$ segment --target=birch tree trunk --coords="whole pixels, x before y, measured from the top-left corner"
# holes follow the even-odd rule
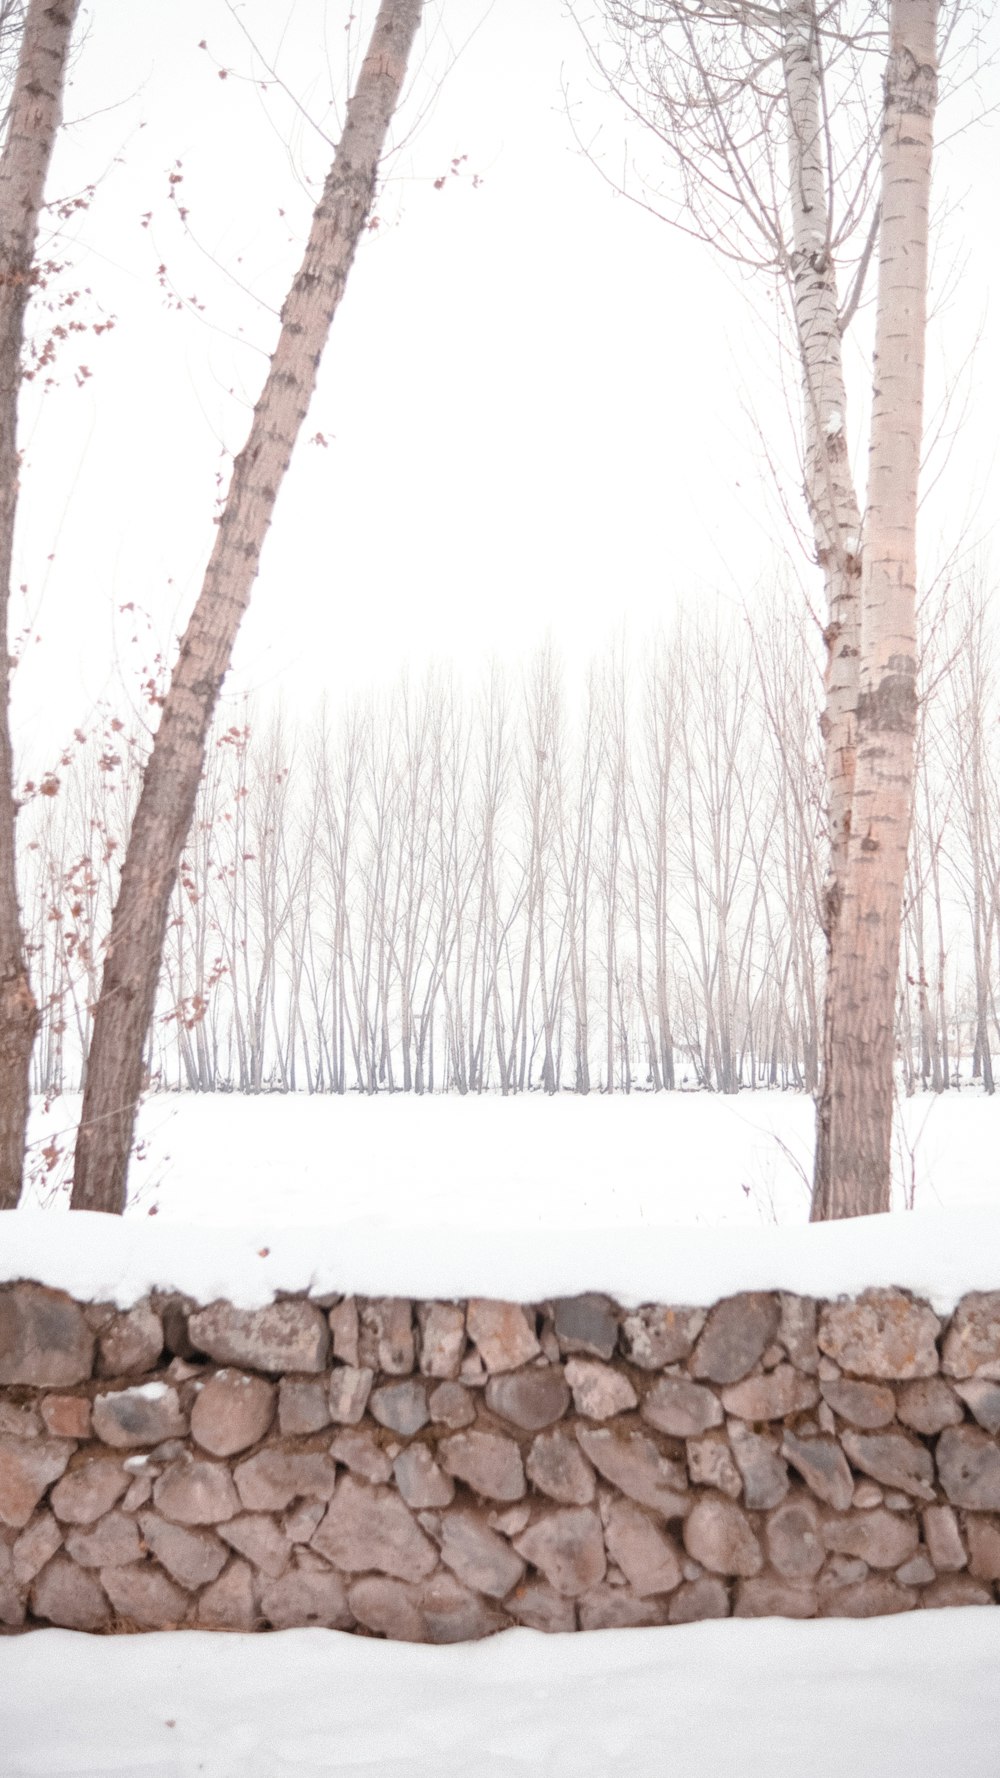
[[[937,70],[938,0],[892,0],[882,136],[881,219],[873,399],[862,577],[862,649],[857,711],[856,757],[843,899],[834,932],[835,966],[827,986],[824,1046],[826,1069],[819,1105],[817,1166],[812,1209],[814,1221],[888,1211],[890,1203],[895,1008],[903,887],[912,810],[916,721],[915,538],[922,427],[929,203]]]
[[[0,163],[0,1209],[16,1207],[20,1194],[29,1099],[29,1069],[39,1015],[28,975],[17,895],[12,747],[9,718],[9,597],[19,472],[16,435],[24,316],[30,290],[39,217],[56,133],[61,119],[64,79],[79,0],[31,0],[26,15],[5,143]]]
[[[421,15],[423,0],[382,0],[330,172],[314,216],[305,255],[284,304],[278,341],[244,447],[234,465],[231,483],[203,586],[184,637],[148,765],[124,863],[95,1020],[75,1162],[72,1208],[120,1213],[125,1205],[127,1168],[142,1077],[142,1050],[154,1003],[170,895],[194,806],[211,716],[250,594],[279,488],[314,389],[319,361],[373,201],[380,159]]]

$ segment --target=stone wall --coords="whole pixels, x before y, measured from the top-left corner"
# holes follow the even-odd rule
[[[527,1306],[477,1299],[465,1303],[289,1297],[252,1311],[156,1293],[129,1311],[84,1303],[30,1281],[0,1286],[0,1623],[13,1631],[48,1624],[95,1632],[188,1627],[247,1630],[316,1624],[409,1640],[444,1642],[480,1637],[516,1623],[550,1631],[682,1623],[723,1616],[870,1616],[932,1606],[995,1603],[1000,1568],[1000,1292],[970,1294],[943,1324],[927,1304],[895,1289],[827,1303],[779,1292],[743,1293],[704,1308],[647,1306],[631,1313],[598,1295]]]

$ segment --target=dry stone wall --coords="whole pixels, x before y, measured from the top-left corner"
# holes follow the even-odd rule
[[[478,1638],[515,1624],[558,1632],[739,1616],[866,1617],[926,1607],[994,1604],[1000,1580],[1000,1292],[967,1295],[944,1325],[926,1303],[894,1289],[827,1303],[775,1291],[740,1294],[705,1308],[650,1305],[630,1313],[596,1294],[539,1305],[288,1297],[255,1311],[157,1293],[125,1313],[26,1281],[0,1286],[0,1623],[10,1632],[50,1624],[91,1632],[193,1627],[243,1631],[315,1625],[434,1644]]]

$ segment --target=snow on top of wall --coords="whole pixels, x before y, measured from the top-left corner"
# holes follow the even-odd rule
[[[267,1305],[280,1290],[453,1299],[474,1294],[530,1302],[587,1291],[604,1291],[628,1307],[647,1301],[704,1305],[740,1290],[778,1288],[829,1298],[879,1285],[906,1286],[945,1313],[968,1290],[1000,1288],[1000,1211],[965,1209],[938,1213],[895,1214],[832,1224],[794,1227],[689,1228],[651,1224],[602,1228],[500,1228],[439,1225],[421,1227],[370,1217],[335,1226],[217,1228],[76,1212],[22,1210],[0,1213],[0,1280],[30,1279],[69,1291],[80,1300],[111,1301],[128,1308],[152,1288],[177,1289],[204,1303],[223,1297],[245,1308]]]

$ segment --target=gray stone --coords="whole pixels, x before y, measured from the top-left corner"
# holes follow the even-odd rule
[[[743,1381],[722,1389],[722,1403],[726,1412],[752,1422],[780,1419],[811,1409],[819,1401],[819,1388],[812,1378],[800,1374],[789,1364],[779,1363],[769,1374],[749,1377]]]
[[[154,1484],[153,1497],[156,1508],[167,1520],[186,1525],[210,1524],[230,1520],[240,1509],[240,1501],[227,1468],[219,1463],[189,1458],[180,1460],[167,1468]]]
[[[442,1645],[481,1639],[494,1633],[505,1625],[507,1621],[500,1611],[469,1590],[452,1574],[442,1571],[426,1582],[420,1590],[420,1603],[428,1639],[431,1643]]]
[[[929,1306],[892,1289],[867,1290],[858,1300],[824,1305],[820,1318],[818,1342],[823,1352],[836,1361],[842,1370],[857,1376],[887,1380],[903,1380],[934,1375],[939,1369],[936,1340],[942,1326]]]
[[[638,1433],[624,1435],[610,1430],[577,1426],[576,1435],[582,1450],[601,1475],[630,1499],[651,1507],[667,1519],[682,1517],[690,1508],[691,1498],[687,1491],[687,1478],[683,1466],[663,1457],[652,1440]]]
[[[254,1568],[272,1578],[277,1578],[285,1572],[291,1559],[292,1547],[289,1540],[268,1515],[248,1514],[235,1518],[220,1528],[220,1537],[249,1561]]]
[[[786,1429],[781,1448],[782,1455],[799,1473],[811,1491],[837,1511],[846,1511],[852,1502],[854,1485],[850,1470],[840,1446],[831,1438],[821,1437],[805,1440]]]
[[[486,1370],[492,1373],[516,1370],[540,1354],[539,1344],[523,1308],[517,1304],[487,1299],[474,1298],[469,1301],[466,1320],[467,1329],[481,1356]]]
[[[323,1452],[295,1452],[271,1445],[235,1466],[234,1479],[243,1507],[250,1512],[283,1511],[297,1497],[330,1501],[334,1491],[336,1471],[334,1462]]]
[[[34,1438],[42,1431],[42,1425],[38,1411],[34,1405],[29,1403],[17,1403],[0,1398],[0,1434],[20,1438]],[[54,1427],[48,1427],[48,1431],[55,1431]],[[48,1399],[66,1399],[61,1397]]]
[[[140,1303],[131,1309],[115,1315],[99,1335],[98,1346],[97,1373],[103,1377],[114,1377],[150,1371],[158,1365],[164,1346],[164,1332],[162,1320],[147,1303]]]
[[[656,1370],[687,1358],[693,1349],[694,1343],[705,1323],[706,1313],[703,1309],[685,1307],[677,1308],[658,1305],[644,1305],[637,1311],[624,1317],[621,1329],[623,1346],[630,1360],[641,1369]]]
[[[458,1430],[472,1423],[475,1418],[475,1407],[473,1398],[468,1389],[458,1382],[449,1381],[441,1384],[430,1394],[428,1405],[432,1422],[447,1425],[450,1429]]]
[[[367,1629],[390,1640],[419,1643],[426,1640],[426,1629],[423,1616],[412,1589],[401,1581],[380,1575],[367,1575],[353,1582],[347,1592],[348,1608],[355,1619]]]
[[[89,1460],[65,1474],[52,1490],[50,1500],[56,1516],[65,1523],[91,1523],[111,1509],[126,1491],[130,1477],[119,1459],[96,1457]]]
[[[992,1592],[987,1586],[964,1574],[941,1575],[920,1591],[919,1604],[921,1608],[944,1608],[989,1605],[994,1603]]]
[[[73,1528],[66,1534],[65,1545],[67,1553],[78,1565],[88,1568],[114,1567],[137,1562],[142,1554],[135,1521],[119,1511],[112,1511],[88,1528]]]
[[[627,1628],[642,1628],[660,1626],[668,1619],[669,1602],[666,1598],[657,1596],[638,1598],[627,1586],[599,1584],[578,1599],[577,1606],[581,1630],[588,1631]]]
[[[466,1483],[478,1493],[488,1498],[504,1501],[521,1499],[527,1489],[519,1448],[512,1440],[499,1435],[478,1431],[456,1433],[441,1440],[437,1452],[440,1463],[449,1474]]]
[[[261,1309],[243,1310],[225,1302],[217,1302],[188,1316],[188,1334],[195,1347],[222,1365],[244,1365],[267,1372],[322,1372],[326,1367],[331,1342],[326,1319],[314,1305],[302,1300],[281,1300]]]
[[[334,1357],[346,1365],[357,1368],[360,1362],[359,1347],[359,1317],[357,1305],[353,1297],[348,1297],[329,1311],[328,1320],[332,1338]]]
[[[486,1385],[486,1403],[491,1412],[525,1430],[535,1432],[554,1423],[564,1415],[570,1403],[570,1392],[561,1366],[545,1365],[490,1377]]]
[[[913,1519],[880,1507],[868,1512],[850,1513],[840,1517],[827,1519],[822,1528],[823,1541],[827,1550],[860,1558],[872,1568],[881,1569],[896,1568],[915,1554],[919,1543],[918,1531]]]
[[[600,1520],[593,1508],[560,1508],[541,1517],[514,1540],[514,1546],[518,1553],[540,1570],[556,1592],[568,1597],[575,1597],[589,1590],[603,1579],[606,1566],[605,1550]]]
[[[344,1364],[333,1371],[329,1386],[329,1406],[331,1419],[342,1424],[357,1425],[363,1417],[374,1379],[374,1371],[368,1367],[355,1368]]]
[[[189,1608],[188,1594],[179,1587],[152,1561],[132,1565],[103,1568],[100,1574],[101,1584],[117,1615],[138,1626],[154,1630],[166,1630],[179,1627],[184,1621]]]
[[[382,1298],[361,1302],[360,1307],[361,1330],[359,1344],[360,1361],[362,1365],[392,1376],[408,1376],[414,1371],[416,1358],[412,1319],[412,1304],[407,1298]]]
[[[779,1296],[780,1316],[777,1339],[798,1371],[815,1376],[819,1366],[819,1353],[817,1341],[817,1304],[814,1298],[782,1292]]]
[[[454,1481],[446,1475],[435,1461],[430,1450],[422,1444],[413,1444],[399,1454],[393,1466],[396,1484],[406,1504],[414,1510],[445,1507],[451,1503],[455,1492]]]
[[[721,1425],[723,1420],[722,1407],[713,1391],[686,1378],[668,1376],[658,1380],[645,1396],[641,1406],[642,1418],[659,1430],[669,1435],[684,1438],[696,1436],[713,1427]]]
[[[339,1629],[349,1629],[353,1623],[341,1577],[331,1571],[317,1572],[291,1570],[279,1578],[261,1583],[259,1590],[260,1614],[276,1629],[295,1628],[313,1625]]]
[[[728,1589],[723,1581],[715,1577],[704,1576],[695,1580],[683,1582],[670,1601],[668,1620],[672,1625],[727,1618],[731,1613]]]
[[[146,1472],[135,1477],[128,1487],[122,1500],[122,1511],[133,1513],[146,1504],[151,1498],[155,1474]]]
[[[1000,1525],[995,1518],[982,1517],[971,1513],[966,1520],[966,1532],[969,1549],[968,1571],[978,1580],[1000,1580]]]
[[[822,1590],[826,1591],[853,1584],[866,1578],[870,1572],[868,1564],[860,1558],[850,1557],[844,1554],[836,1553],[830,1557],[820,1577],[819,1585]]]
[[[978,1376],[993,1381],[1000,1380],[1000,1291],[970,1293],[963,1297],[955,1310],[943,1343],[942,1368],[948,1375],[962,1379]]]
[[[896,1401],[890,1387],[844,1378],[833,1381],[822,1382],[821,1388],[824,1401],[842,1418],[861,1430],[875,1430],[890,1424],[895,1417]]]
[[[367,1427],[343,1428],[330,1444],[330,1456],[362,1478],[373,1483],[384,1483],[389,1481],[393,1472],[393,1464],[385,1451],[379,1446],[371,1429]]]
[[[282,1377],[279,1384],[278,1419],[279,1431],[284,1436],[301,1436],[324,1430],[331,1422],[327,1379]]]
[[[740,1421],[732,1421],[728,1426],[731,1452],[742,1481],[744,1504],[749,1510],[765,1510],[779,1505],[788,1493],[790,1485],[787,1464],[779,1454],[774,1443],[768,1437],[750,1432]]]
[[[500,1532],[507,1537],[512,1537],[524,1530],[530,1521],[532,1514],[532,1507],[529,1502],[523,1501],[515,1505],[500,1509],[494,1508],[486,1513],[486,1522],[491,1528]]]
[[[934,1465],[930,1452],[910,1435],[902,1431],[868,1433],[845,1431],[841,1439],[841,1445],[852,1464],[887,1487],[896,1488],[923,1500],[934,1501]]]
[[[913,1590],[900,1587],[896,1581],[884,1575],[872,1575],[863,1580],[824,1592],[821,1598],[819,1616],[826,1618],[866,1618],[897,1614],[914,1609],[919,1597]]]
[[[883,1490],[870,1480],[864,1480],[856,1484],[852,1499],[853,1506],[861,1511],[884,1503],[885,1497]]]
[[[259,1622],[255,1604],[252,1570],[244,1560],[233,1560],[223,1573],[203,1590],[198,1599],[196,1610],[196,1622],[201,1628],[247,1633],[257,1628]]]
[[[403,1580],[418,1581],[429,1575],[437,1564],[437,1552],[397,1493],[385,1487],[371,1487],[347,1475],[341,1482],[322,1522],[311,1540],[313,1548],[344,1572],[355,1573],[372,1569]]]
[[[613,1305],[607,1298],[596,1294],[584,1294],[575,1297],[556,1299],[553,1303],[554,1332],[563,1353],[583,1353],[599,1359],[609,1360],[614,1353],[618,1334],[618,1318]]]
[[[458,1377],[466,1340],[465,1311],[456,1304],[432,1303],[418,1305],[417,1316],[420,1333],[420,1369],[424,1375],[436,1378],[454,1379]]]
[[[902,1585],[913,1586],[929,1584],[936,1578],[934,1567],[925,1552],[920,1552],[896,1570],[896,1578]]]
[[[736,1500],[742,1492],[742,1481],[725,1433],[709,1433],[700,1439],[689,1439],[686,1443],[686,1453],[688,1474],[693,1486],[714,1488]]]
[[[721,1301],[710,1310],[704,1329],[698,1339],[690,1364],[691,1373],[696,1378],[722,1384],[735,1383],[748,1374],[758,1362],[767,1346],[773,1342],[779,1323],[779,1306],[774,1294],[757,1292],[740,1294]]]
[[[733,1502],[710,1497],[702,1497],[695,1502],[684,1523],[683,1534],[685,1547],[689,1554],[706,1569],[717,1574],[751,1577],[759,1573],[763,1565],[763,1556],[760,1545],[749,1520],[743,1510]]]
[[[964,1417],[961,1405],[952,1388],[941,1375],[902,1384],[896,1389],[896,1416],[903,1424],[924,1435],[933,1435],[952,1425],[960,1424]]]
[[[950,1506],[934,1505],[926,1508],[922,1515],[924,1538],[932,1561],[937,1571],[963,1570],[968,1562],[955,1512]]]
[[[16,1583],[23,1586],[29,1584],[59,1549],[63,1540],[63,1534],[51,1512],[43,1511],[23,1530],[13,1543],[11,1566],[12,1574]]]
[[[111,1616],[108,1600],[95,1575],[79,1567],[66,1556],[58,1554],[41,1570],[30,1592],[30,1608],[33,1616],[61,1628],[89,1632],[99,1631],[108,1626]]]
[[[227,1551],[216,1535],[206,1530],[193,1530],[176,1525],[153,1511],[140,1513],[139,1524],[145,1544],[172,1579],[191,1592],[216,1580],[227,1561]]]
[[[28,1281],[0,1287],[0,1383],[55,1387],[79,1384],[91,1375],[95,1339],[79,1306],[66,1293]]]
[[[185,1436],[188,1431],[188,1417],[182,1408],[176,1389],[163,1382],[151,1382],[111,1393],[96,1395],[92,1408],[93,1432],[104,1443],[116,1448],[129,1448],[155,1445],[166,1439]]]
[[[737,1618],[782,1617],[792,1619],[808,1619],[817,1615],[819,1601],[815,1587],[808,1584],[797,1584],[767,1576],[739,1580],[736,1590],[732,1616]]]
[[[426,1386],[421,1380],[411,1379],[406,1381],[377,1388],[372,1392],[369,1402],[369,1411],[380,1424],[404,1437],[412,1436],[428,1423],[429,1417],[426,1396]]]
[[[299,1501],[284,1514],[282,1521],[282,1529],[290,1541],[296,1545],[309,1543],[323,1516],[326,1509],[324,1503],[317,1501]]]
[[[655,1525],[638,1506],[626,1499],[610,1502],[605,1520],[605,1542],[608,1554],[623,1572],[634,1594],[640,1598],[655,1594],[671,1592],[680,1584],[682,1577],[680,1552],[674,1542]]]
[[[981,1378],[974,1378],[968,1381],[955,1383],[956,1393],[969,1408],[980,1426],[995,1437],[1000,1433],[1000,1384]]]
[[[818,1510],[808,1498],[798,1498],[788,1502],[769,1515],[765,1525],[765,1540],[768,1556],[773,1566],[785,1580],[810,1581],[824,1565],[825,1552],[821,1541]]]
[[[518,1585],[524,1574],[524,1565],[505,1539],[489,1528],[475,1512],[456,1509],[443,1515],[441,1553],[442,1559],[463,1583],[477,1592],[499,1599]]]
[[[276,1392],[274,1386],[260,1377],[224,1368],[208,1380],[197,1395],[191,1415],[191,1433],[197,1444],[217,1456],[229,1456],[247,1449],[261,1440],[268,1430],[274,1417]]]
[[[593,1499],[595,1490],[594,1472],[573,1439],[566,1432],[541,1433],[533,1442],[526,1463],[527,1476],[538,1490],[563,1505],[587,1505]]]
[[[39,1502],[52,1482],[62,1476],[76,1447],[72,1442],[44,1438],[24,1439],[0,1435],[0,1522],[17,1530],[26,1526]]]
[[[517,1624],[546,1633],[567,1633],[576,1630],[576,1606],[573,1600],[557,1593],[546,1581],[528,1580],[519,1585],[503,1602],[504,1610]]]

